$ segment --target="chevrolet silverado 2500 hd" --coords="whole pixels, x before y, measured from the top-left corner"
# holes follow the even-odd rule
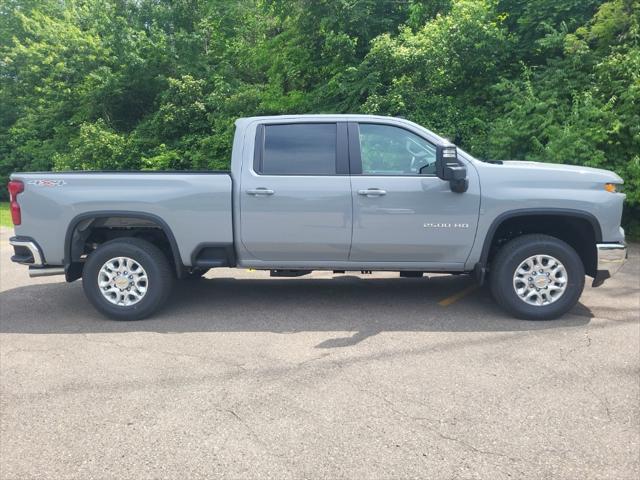
[[[214,267],[238,267],[271,270],[273,274],[296,276],[315,270],[398,271],[404,276],[422,276],[422,272],[471,273],[481,282],[488,281],[496,301],[514,316],[529,319],[555,319],[576,305],[588,274],[597,287],[620,268],[626,257],[624,232],[620,225],[624,195],[618,192],[623,181],[616,173],[587,167],[512,161],[481,162],[425,128],[403,119],[361,115],[295,115],[238,119],[236,126],[230,172],[79,172],[13,173],[9,182],[10,206],[15,228],[13,261],[28,265],[31,276],[65,274],[67,282],[82,278],[84,291],[92,304],[109,317],[126,320],[143,318],[155,312],[169,296],[174,279],[199,274]]]

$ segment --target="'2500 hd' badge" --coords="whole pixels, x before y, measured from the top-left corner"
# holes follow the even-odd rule
[[[40,179],[38,180],[32,180],[26,183],[33,185],[41,187],[58,187],[63,185],[67,183],[63,180]]]
[[[460,229],[460,228],[464,229],[469,228],[469,224],[467,223],[424,223],[424,228],[456,228]]]

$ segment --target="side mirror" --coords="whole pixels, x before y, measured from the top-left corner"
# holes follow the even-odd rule
[[[436,171],[437,175],[441,180],[449,181],[452,192],[463,193],[468,189],[467,172],[466,167],[459,162],[457,158],[457,150],[455,145],[447,144],[449,145],[441,145],[437,146],[436,155]]]
[[[448,164],[444,166],[443,174],[444,172],[443,179],[445,180],[454,181],[458,181],[466,179],[467,172],[465,167],[458,164],[454,165]]]

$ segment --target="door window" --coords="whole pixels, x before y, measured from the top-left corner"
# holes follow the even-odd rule
[[[337,125],[333,123],[318,123],[314,124],[294,124],[266,125],[264,131],[264,148],[262,154],[262,159],[258,168],[259,172],[266,175],[331,175],[336,173]]]
[[[422,138],[402,128],[388,125],[371,124],[361,123],[359,127],[359,134],[363,175],[436,175],[436,150],[434,146]]]

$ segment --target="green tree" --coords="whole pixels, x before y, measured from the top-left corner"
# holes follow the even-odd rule
[[[220,169],[229,165],[235,119],[242,116],[315,112],[363,112],[404,116],[441,133],[476,156],[571,163],[613,169],[625,178],[630,217],[638,216],[640,205],[640,0],[64,0],[3,0],[0,4],[0,182],[15,170],[84,169]]]

